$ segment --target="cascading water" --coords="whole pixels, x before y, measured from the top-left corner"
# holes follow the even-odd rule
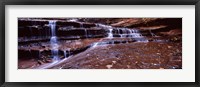
[[[139,30],[133,29],[129,29],[123,28],[125,29],[121,28],[123,29],[117,29],[117,35],[118,33],[121,38],[127,38],[125,37],[132,38],[138,38],[142,36],[138,31]],[[122,33],[119,32],[122,31]]]
[[[113,32],[112,34],[113,29],[111,28],[109,29],[108,38],[113,38]]]
[[[87,30],[88,29],[84,29],[85,33],[85,34],[86,39],[88,37]],[[82,28],[83,30],[84,26],[83,28],[83,23],[82,22],[78,22],[80,23],[80,28]]]
[[[63,51],[64,53],[64,57],[67,58],[67,54],[65,50]]]
[[[66,58],[70,56],[70,48],[67,48],[66,50],[64,50],[64,56]],[[66,52],[66,51],[68,51]],[[68,53],[67,52],[68,52]]]
[[[108,38],[113,38],[113,27],[111,26],[100,24],[96,24],[96,27],[100,27],[104,29],[108,29],[109,30],[108,34]]]
[[[56,36],[56,31],[55,33],[56,29],[56,21],[51,21],[53,20],[49,21],[49,25],[51,29],[51,32],[52,36]]]
[[[57,61],[55,60],[59,60],[58,51],[58,47],[59,47],[56,35],[56,21],[51,21],[53,20],[49,21],[49,25],[51,29],[51,33],[52,35],[50,40],[51,46],[51,51],[53,59],[53,60]]]
[[[118,28],[107,25],[100,24],[96,24],[96,27],[100,27],[106,30],[108,30],[108,37],[106,37],[111,39],[118,36],[118,37],[125,38],[131,38],[138,41],[139,42],[148,42],[148,40],[144,38],[140,32],[136,29],[124,28],[119,28],[118,26]]]

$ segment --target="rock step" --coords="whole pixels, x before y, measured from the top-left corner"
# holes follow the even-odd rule
[[[31,43],[44,42],[49,42],[51,37],[43,37],[31,38],[27,38],[22,37],[18,38],[18,44],[22,45],[25,44]],[[58,40],[76,40],[80,39],[95,38],[103,38],[107,36],[105,35],[86,35],[88,36],[84,35],[80,36],[76,35],[78,36],[66,36],[68,37],[62,36],[58,37]]]
[[[18,54],[19,52],[18,58],[21,59],[26,59],[24,58],[28,59],[26,58],[31,59],[32,58],[36,59],[51,58],[52,58],[51,54],[51,50],[50,49],[46,50],[37,50],[31,49],[33,50],[23,49],[18,49]],[[90,47],[88,46],[86,46],[86,47],[74,49],[75,50],[60,50],[59,48],[58,54],[59,52],[59,56],[61,59],[64,58],[66,56],[67,57],[71,55],[74,55],[84,51]],[[66,53],[68,54],[65,54]]]
[[[34,58],[39,59],[45,57],[46,57],[50,58],[51,56],[51,49],[39,49],[41,48],[35,49],[29,49],[29,47],[24,47],[22,48],[18,48],[18,52],[19,52],[18,58]],[[58,50],[60,58],[64,58],[66,55],[65,53],[72,55],[78,54],[78,53],[82,52],[91,47],[93,47],[94,43],[92,44],[91,44],[87,46],[80,48],[79,48],[74,49],[68,48],[72,50],[67,50],[59,49],[59,52]],[[98,43],[95,45],[101,45],[112,44],[116,44],[129,43],[136,42],[140,41],[138,42],[145,41],[143,42],[147,41],[141,38],[136,38],[138,39],[123,40],[112,40],[99,42],[95,42]]]
[[[107,35],[107,32],[105,30],[101,29],[89,28],[88,30],[87,28],[85,29],[77,28],[79,29],[70,29],[66,30],[65,28],[65,30],[61,29],[63,30],[58,30],[57,34],[58,32],[57,36],[87,36],[85,35],[90,36],[94,36],[98,35],[105,36]]]
[[[89,35],[93,36],[96,35],[104,35],[108,34],[106,33],[107,31],[102,29],[96,28],[71,28],[61,27],[57,29],[56,28],[56,32],[57,36],[85,36],[86,34]],[[49,27],[33,26],[35,27],[31,26],[31,27],[29,26],[27,27],[19,27],[18,32],[18,36],[21,37],[35,37],[33,36],[44,37],[51,36],[51,31]]]

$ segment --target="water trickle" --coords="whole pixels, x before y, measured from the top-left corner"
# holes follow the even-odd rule
[[[117,29],[118,33],[119,35],[120,33],[120,29]]]
[[[85,36],[87,39],[88,36],[86,28],[85,31]]]
[[[93,43],[91,47],[94,48],[98,45],[98,42],[94,43]]]
[[[156,36],[150,29],[149,31],[152,36],[152,37]]]
[[[95,27],[99,27],[99,24],[95,24]]]
[[[117,29],[118,32],[121,31],[123,32],[117,34],[122,38],[127,38],[125,37],[132,38],[141,38],[143,36],[137,31],[139,30],[133,29],[121,28],[123,29]]]
[[[39,50],[38,58],[40,59],[41,57],[41,50]]]
[[[111,26],[100,24],[96,24],[96,27],[100,27],[104,29],[108,29],[109,30],[108,34],[108,38],[113,38],[113,27]]]
[[[66,50],[62,51],[64,52],[64,58],[67,58]]]
[[[113,38],[113,32],[112,34],[113,29],[111,28],[110,27],[108,34],[108,38]]]
[[[83,28],[83,23],[80,22],[80,28]]]
[[[56,21],[49,21],[49,25],[51,29],[51,33],[52,35],[50,40],[51,46],[51,51],[54,62],[55,61],[59,60],[58,51],[58,47],[59,47],[56,35]]]
[[[114,41],[112,41],[112,44],[114,44]]]

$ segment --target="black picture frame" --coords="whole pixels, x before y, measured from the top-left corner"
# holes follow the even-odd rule
[[[200,30],[199,32],[200,26],[200,0],[1,0],[0,3],[1,3],[0,8],[1,8],[0,13],[1,13],[0,20],[1,20],[0,27],[0,58],[0,83],[1,87],[36,87],[34,86],[41,87],[83,87],[81,86],[90,87],[95,87],[93,86],[100,87],[104,86],[107,87],[113,86],[120,87],[134,87],[132,86],[139,87],[161,87],[159,86],[166,87],[200,87],[199,81],[200,76],[199,75],[200,66],[199,53],[198,55],[199,49],[199,38]],[[6,40],[5,33],[5,16],[6,18],[5,11],[5,6],[8,5],[195,5],[195,54],[195,82],[91,82],[93,83],[87,82],[38,82],[5,82],[5,74],[6,76],[5,69],[5,38]]]

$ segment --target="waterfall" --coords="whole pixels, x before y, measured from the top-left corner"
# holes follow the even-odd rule
[[[65,59],[66,58],[70,56],[70,48],[66,48],[68,49],[63,50],[64,54]],[[67,54],[67,52],[68,52],[68,53]]]
[[[111,26],[100,24],[96,24],[96,27],[100,27],[104,29],[108,29],[109,30],[108,34],[108,38],[113,38],[113,34],[112,30],[113,32],[113,27]]]
[[[62,51],[64,52],[64,58],[67,58],[66,50]]]
[[[70,55],[70,48],[67,48],[63,50],[64,56],[66,58],[68,58]]]
[[[113,38],[113,32],[112,34],[113,29],[111,28],[109,29],[108,38]]]
[[[142,35],[137,31],[139,30],[134,29],[120,28],[115,29],[117,30],[117,34],[122,38],[127,38],[125,37],[132,38],[142,38]],[[122,31],[121,33],[119,32]]]
[[[58,56],[58,48],[59,46],[57,42],[57,38],[58,37],[55,36],[51,37],[50,43],[51,41],[51,48],[52,46],[51,50],[52,54],[54,60],[58,60],[59,59]]]
[[[56,21],[49,21],[49,25],[51,29],[52,38],[54,36],[56,36],[56,31],[55,33],[56,25]]]
[[[107,36],[108,34],[107,38],[111,39],[116,37],[125,38],[130,38],[137,41],[138,42],[148,42],[148,40],[144,37],[142,35],[139,31],[140,30],[135,29],[127,28],[113,27],[108,25],[100,24],[95,24],[97,28],[98,27],[99,27],[105,30],[108,30]],[[93,47],[97,46],[95,45],[95,43]]]
[[[56,21],[49,21],[49,25],[51,29],[51,33],[52,35],[50,41],[51,47],[51,51],[53,58],[53,60],[56,60],[54,61],[59,60],[58,51],[58,47],[59,47],[56,35]]]

